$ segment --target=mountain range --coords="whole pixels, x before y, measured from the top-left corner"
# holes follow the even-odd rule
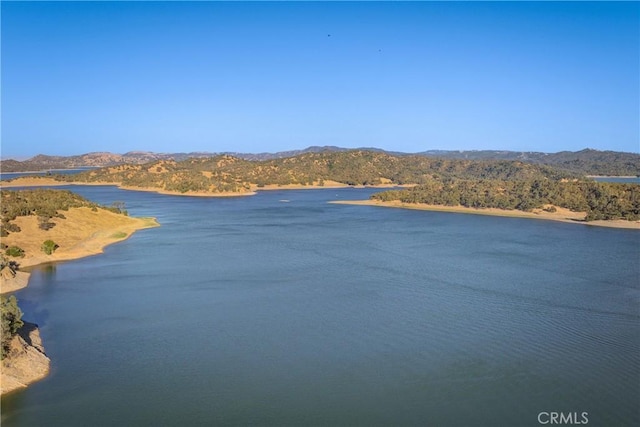
[[[475,160],[510,160],[551,166],[568,171],[591,175],[635,176],[640,175],[640,154],[632,153],[586,149],[577,152],[565,151],[554,153],[511,151],[489,150],[432,150],[415,153],[392,152],[374,148],[359,148],[360,151],[382,152],[396,156],[417,155],[435,158]],[[223,154],[250,161],[260,161],[292,157],[309,153],[336,152],[352,151],[352,149],[334,146],[312,146],[304,149],[269,153],[250,153],[228,152],[220,153],[200,152],[178,153],[159,153],[140,151],[133,151],[122,154],[106,152],[95,152],[72,156],[50,156],[41,154],[27,160],[21,161],[10,159],[0,161],[0,171],[5,173],[12,172],[39,171],[47,170],[113,166],[121,164],[143,164],[160,160],[182,161],[191,158],[206,158]]]

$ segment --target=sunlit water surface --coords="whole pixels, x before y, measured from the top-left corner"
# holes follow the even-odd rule
[[[358,189],[261,192],[253,197],[216,199],[166,196],[101,187],[69,187],[97,202],[125,201],[132,216],[156,216],[163,226],[138,232],[129,240],[107,248],[103,255],[35,269],[29,287],[17,294],[27,320],[38,322],[52,367],[49,378],[2,399],[2,426],[247,425],[505,425],[538,425],[539,412],[587,413],[590,425],[640,425],[640,270],[640,232],[533,220],[329,204],[329,200],[366,199],[372,190]]]

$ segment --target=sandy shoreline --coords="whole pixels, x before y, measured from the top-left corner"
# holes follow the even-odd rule
[[[192,191],[186,192],[170,191],[158,188],[127,186],[122,185],[117,182],[93,182],[89,183],[83,182],[62,182],[50,178],[22,177],[9,181],[0,181],[0,188],[32,187],[55,186],[114,186],[122,190],[133,191],[148,192],[166,195],[200,197],[236,197],[247,196],[256,194],[255,191],[237,192],[196,192]]]
[[[197,197],[240,197],[253,195],[256,193],[252,191],[242,192],[200,192],[192,191],[184,192],[172,191],[156,188],[135,187],[131,186],[124,186],[117,184],[103,184],[106,185],[114,185],[123,190],[130,191],[148,192],[165,195]],[[77,183],[76,185],[84,185],[81,183]]]
[[[59,181],[46,177],[22,177],[13,179],[10,181],[0,181],[0,188],[30,187],[53,186],[81,185],[88,186],[119,186],[119,183],[115,182],[83,183],[85,182],[67,182]]]
[[[405,203],[398,201],[385,202],[374,200],[354,200],[348,201],[333,201],[329,203],[339,204],[360,205],[433,211],[482,215],[509,217],[557,221],[566,223],[615,228],[633,229],[640,230],[640,221],[612,220],[602,220],[585,222],[584,218],[586,214],[583,212],[574,212],[567,209],[557,208],[557,212],[546,212],[540,209],[536,209],[532,212],[528,212],[513,210],[507,210],[491,208],[478,209],[459,206],[448,206],[421,204]]]
[[[115,186],[122,190],[148,192],[166,195],[196,197],[239,197],[256,195],[258,191],[287,190],[332,189],[339,188],[379,188],[383,189],[394,188],[405,188],[414,186],[412,185],[382,184],[376,185],[350,185],[334,181],[324,181],[324,185],[319,185],[315,184],[311,185],[291,184],[282,185],[272,184],[261,186],[252,184],[247,191],[229,192],[214,192],[192,191],[185,192],[171,191],[158,188],[144,187],[124,186],[117,182],[94,182],[90,183],[80,182],[61,182],[50,178],[22,177],[13,180],[9,182],[5,181],[0,181],[0,188],[30,187],[75,185],[80,186]]]
[[[13,258],[19,265],[22,271],[18,271],[18,275],[12,279],[0,278],[0,293],[4,294],[14,292],[28,285],[28,274],[23,269],[46,263],[74,260],[102,253],[107,246],[127,239],[138,230],[160,226],[155,218],[134,218],[103,210],[95,212],[88,208],[75,208],[63,212],[67,219],[63,220],[56,218],[52,220],[57,225],[50,230],[46,231],[39,229],[36,216],[19,217],[12,222],[18,225],[22,231],[17,233],[11,233],[2,241],[9,246],[18,246],[25,250],[25,258]],[[41,249],[42,242],[51,239],[60,246],[52,255],[46,255]]]

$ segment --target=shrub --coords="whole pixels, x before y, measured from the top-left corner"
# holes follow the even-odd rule
[[[42,246],[42,250],[45,254],[50,255],[59,247],[54,241],[50,240],[47,240],[43,242]]]
[[[22,316],[22,312],[18,306],[15,296],[11,295],[10,297],[0,296],[0,306],[2,326],[2,339],[1,346],[2,344],[1,358],[4,359],[8,352],[10,341],[17,332],[19,328],[23,326]]]
[[[23,249],[19,247],[15,246],[12,246],[7,249],[6,250],[6,255],[14,257],[24,257],[25,253]]]
[[[52,228],[57,224],[54,223],[49,221],[50,218],[41,216],[39,216],[38,219],[39,224],[39,228],[46,231]]]
[[[7,231],[8,232],[19,232],[22,230],[21,229],[18,225],[8,222],[4,221],[2,225],[3,229]]]

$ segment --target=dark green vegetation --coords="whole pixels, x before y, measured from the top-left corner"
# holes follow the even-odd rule
[[[420,154],[444,158],[453,158],[473,160],[484,160],[491,159],[514,160],[522,161],[534,164],[542,164],[585,175],[606,176],[636,176],[640,174],[640,154],[632,153],[587,149],[576,152],[567,151],[555,153],[527,152],[499,151],[488,150],[478,151],[428,151]]]
[[[561,171],[542,165],[533,165],[516,161],[476,161],[452,159],[438,159],[421,156],[395,156],[380,152],[354,150],[356,151],[311,153],[288,158],[262,161],[249,161],[226,155],[209,158],[189,159],[181,162],[159,161],[141,165],[121,165],[84,172],[73,175],[58,175],[53,178],[60,181],[93,183],[97,182],[116,183],[126,186],[158,189],[181,192],[195,191],[206,192],[247,192],[254,186],[275,185],[321,185],[328,180],[350,185],[405,184],[418,184],[445,177],[468,179],[494,179],[517,180],[543,178],[551,179],[572,178],[575,174]]]
[[[0,271],[8,273],[12,277],[19,268],[19,264],[15,261],[13,260],[9,260],[5,255],[1,254],[0,255]],[[4,269],[6,268],[7,270]]]
[[[7,256],[16,257],[24,257],[25,253],[23,249],[17,246],[11,246],[6,249],[5,253]]]
[[[8,352],[10,343],[12,339],[23,324],[22,317],[22,312],[18,306],[15,296],[12,295],[8,297],[0,296],[0,305],[2,328],[2,335],[1,344],[2,348],[1,353],[1,358],[4,359]]]
[[[388,191],[372,195],[373,199],[384,201],[396,200],[407,203],[422,203],[436,205],[459,206],[478,208],[497,208],[501,209],[529,211],[535,208],[542,208],[546,205],[552,205],[579,212],[587,212],[585,220],[610,220],[615,219],[640,220],[640,185],[633,184],[606,183],[590,181],[557,181],[541,179],[512,181],[506,180],[463,180],[449,179],[442,181],[434,181],[408,189]],[[553,212],[554,206],[549,206],[545,208]]]
[[[66,211],[71,208],[84,207],[95,209],[99,207],[118,213],[125,213],[122,204],[115,204],[111,207],[103,207],[76,194],[66,190],[37,189],[33,190],[0,190],[0,199],[1,203],[0,212],[1,221],[0,226],[0,236],[6,237],[10,232],[19,232],[20,228],[15,224],[11,223],[16,217],[33,215],[38,217],[40,229],[47,230],[56,225],[49,220],[53,218],[65,218],[61,211]]]
[[[45,254],[50,255],[59,247],[54,241],[50,240],[47,240],[43,242],[42,246],[42,250]]]

